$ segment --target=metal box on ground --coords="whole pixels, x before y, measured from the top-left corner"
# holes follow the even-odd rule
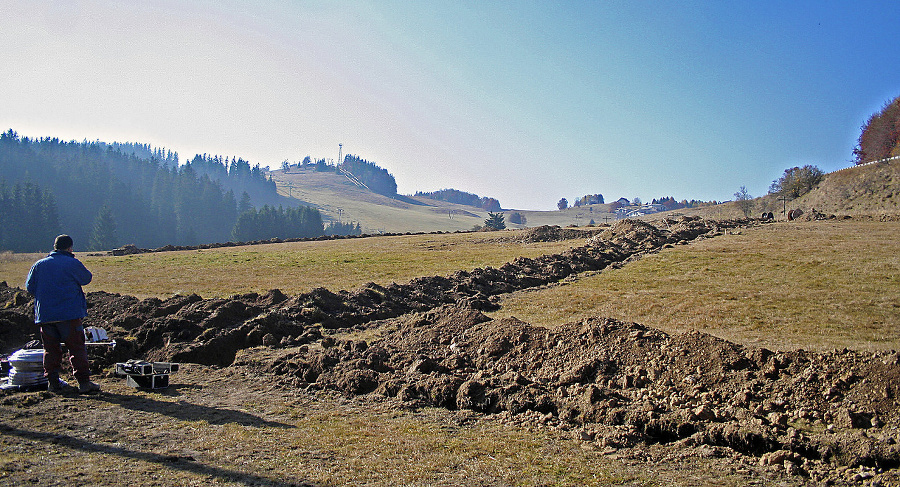
[[[116,375],[127,377],[126,384],[132,387],[147,389],[161,389],[169,387],[169,375],[179,370],[180,366],[178,363],[162,362],[151,362],[133,359],[123,363],[116,363],[115,368]]]
[[[135,388],[152,389],[163,389],[169,386],[169,374],[152,374],[150,375],[128,375],[126,381],[127,385]]]

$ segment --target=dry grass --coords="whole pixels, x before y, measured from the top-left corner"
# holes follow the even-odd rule
[[[897,238],[900,222],[842,222],[824,221],[767,225],[714,239],[662,251],[617,270],[610,270],[540,290],[514,294],[503,301],[503,309],[493,316],[514,316],[533,324],[551,326],[591,315],[609,316],[675,332],[697,329],[737,342],[779,349],[826,349],[846,347],[860,349],[900,349],[900,242]]]
[[[332,290],[351,290],[370,281],[385,285],[392,282],[403,283],[415,277],[448,274],[456,270],[490,266],[497,267],[519,256],[535,257],[543,254],[559,252],[583,241],[520,244],[522,231],[503,232],[404,236],[289,243],[203,250],[156,253],[114,257],[78,256],[93,273],[94,281],[84,289],[90,291],[100,290],[144,297],[196,293],[204,297],[224,297],[247,292],[263,292],[277,288],[289,295],[303,293],[318,286]],[[9,285],[22,287],[30,266],[41,254],[28,254],[28,258],[19,258],[14,254],[0,261],[0,281],[6,280]]]
[[[716,468],[713,476],[707,459],[687,457],[666,465],[647,466],[598,451],[571,440],[573,432],[513,427],[475,412],[424,408],[413,411],[370,400],[350,400],[327,394],[282,393],[258,378],[229,369],[215,369],[189,364],[173,377],[176,385],[160,393],[130,389],[121,379],[104,379],[104,394],[67,398],[37,392],[0,397],[0,410],[5,418],[0,425],[0,485],[63,485],[59,478],[78,485],[202,485],[335,486],[339,485],[568,486],[595,485],[746,485],[748,477]]]

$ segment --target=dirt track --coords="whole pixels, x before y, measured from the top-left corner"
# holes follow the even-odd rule
[[[599,450],[640,452],[649,445],[664,446],[674,454],[703,447],[714,457],[736,457],[805,482],[899,482],[900,453],[897,398],[900,393],[900,357],[895,353],[862,354],[847,350],[828,353],[777,352],[741,346],[699,333],[672,336],[637,324],[594,318],[549,330],[511,319],[491,320],[481,312],[496,307],[492,298],[509,292],[552,283],[577,273],[617,266],[661,248],[713,236],[732,227],[755,223],[742,221],[710,221],[686,218],[657,227],[641,222],[624,220],[570,252],[533,259],[520,258],[503,266],[425,278],[386,287],[371,284],[348,293],[319,289],[292,298],[276,290],[207,301],[196,295],[144,300],[105,293],[89,293],[90,317],[87,323],[104,327],[121,340],[116,350],[94,363],[105,366],[133,357],[249,369],[274,376],[292,389],[336,391],[351,396],[375,395],[397,399],[409,406],[433,406],[492,414],[510,423],[572,431],[579,440]],[[22,345],[32,330],[30,300],[22,290],[0,286],[0,347],[9,352]],[[278,351],[262,358],[235,360],[239,350],[262,345]],[[529,238],[553,238],[553,229],[539,228]]]

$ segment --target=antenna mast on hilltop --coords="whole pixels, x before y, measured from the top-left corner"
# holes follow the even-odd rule
[[[339,143],[339,157],[337,163],[337,164],[339,167],[342,163],[342,143]]]

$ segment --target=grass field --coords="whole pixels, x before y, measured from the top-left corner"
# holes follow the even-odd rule
[[[900,222],[822,221],[767,225],[662,251],[619,269],[588,275],[547,288],[517,293],[503,300],[503,308],[492,316],[515,316],[534,325],[552,326],[595,314],[640,323],[675,333],[696,329],[736,342],[778,349],[827,349],[847,347],[857,349],[900,349],[900,242],[897,238]]]
[[[204,297],[224,297],[247,292],[263,292],[277,288],[290,295],[305,292],[317,287],[333,290],[350,290],[369,282],[386,285],[392,282],[403,283],[416,277],[448,274],[456,270],[492,266],[497,267],[519,256],[535,257],[540,255],[559,252],[572,246],[574,242],[521,243],[522,231],[372,237],[370,238],[257,245],[253,246],[143,254],[115,257],[77,255],[93,273],[94,279],[85,291],[99,290],[145,297],[167,297],[177,294],[196,293]],[[0,281],[7,281],[9,285],[22,287],[31,264],[43,254],[0,254]]]

